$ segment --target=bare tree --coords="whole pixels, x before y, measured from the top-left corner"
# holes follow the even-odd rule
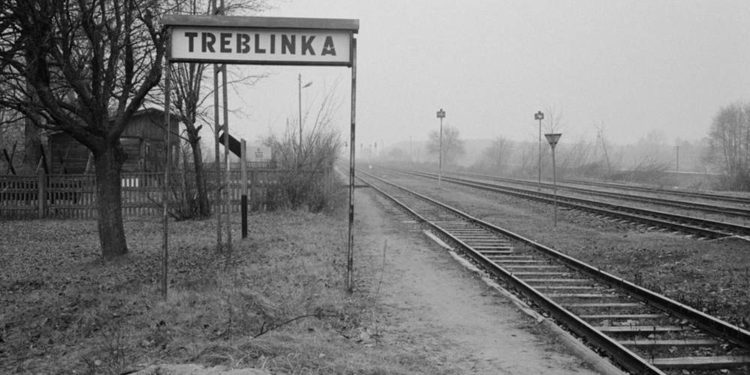
[[[185,127],[185,140],[190,146],[192,153],[192,161],[197,197],[195,210],[200,217],[206,217],[210,215],[210,209],[201,143],[201,131],[205,124],[212,128],[211,112],[209,104],[214,90],[204,82],[209,64],[195,63],[176,63],[170,71],[170,78],[172,82],[172,110]],[[161,13],[182,14],[196,15],[218,13],[222,14],[253,13],[263,10],[265,6],[265,0],[246,0],[224,1],[224,9],[213,10],[211,6],[212,1],[180,0],[171,0],[161,4]],[[254,83],[265,75],[246,75],[232,80],[228,84],[233,85],[239,83]],[[148,100],[163,106],[164,102],[163,92],[165,88],[160,85],[159,90],[153,91]]]
[[[299,135],[296,124],[287,122],[285,134],[281,137],[270,135],[264,143],[272,148],[272,153],[277,163],[288,172],[282,178],[286,201],[294,210],[306,203],[311,211],[319,211],[329,204],[330,196],[324,191],[331,188],[326,186],[330,172],[340,153],[342,143],[339,131],[333,127],[334,119],[341,102],[335,95],[335,84],[323,97],[315,110],[310,107],[306,110],[306,118],[311,112],[315,115],[311,128],[303,134],[302,145],[298,144]]]
[[[460,139],[460,133],[457,128],[445,125],[442,130],[442,142],[443,162],[447,165],[455,163],[457,159],[465,153],[464,144],[462,139]],[[438,155],[441,147],[439,131],[432,131],[429,135],[427,146],[427,152]]]
[[[572,142],[566,142],[571,146],[560,149],[559,155],[559,167],[562,171],[575,169],[587,171],[591,168],[592,150],[595,147],[584,139],[579,139]]]
[[[750,190],[750,103],[745,104],[735,103],[720,109],[714,119],[709,134],[709,154],[708,160],[719,167],[724,173],[728,187],[746,190]]]
[[[337,131],[332,128],[335,116],[341,105],[341,101],[336,96],[336,83],[326,93],[315,107],[309,106],[305,111],[305,119],[314,115],[312,126],[302,137],[303,141],[301,145],[295,140],[299,139],[298,127],[296,123],[287,121],[285,133],[283,137],[270,136],[265,143],[273,147],[276,160],[283,168],[313,170],[332,166],[337,153],[321,152],[321,150],[338,150],[342,145]]]
[[[519,175],[528,176],[532,175],[536,177],[538,158],[538,147],[537,142],[524,142],[519,145],[518,160],[516,171],[514,173]]]
[[[0,165],[6,163],[6,169],[2,173],[16,175],[18,171],[15,168],[17,164],[15,161],[19,144],[23,139],[19,135],[23,126],[21,123],[22,119],[18,118],[18,113],[7,109],[0,108],[0,149],[2,153],[0,156]]]
[[[607,171],[608,175],[612,175],[612,165],[610,160],[609,151],[609,143],[607,139],[606,140],[605,129],[604,124],[600,122],[599,124],[595,126],[597,133],[597,140],[601,147],[604,159],[607,167]]]
[[[553,106],[547,106],[545,111],[544,131],[548,133],[557,133],[561,132],[564,128],[564,118],[562,110]]]
[[[477,167],[483,170],[498,172],[502,171],[508,164],[513,148],[512,142],[502,137],[496,137],[488,147],[484,149],[475,167]]]
[[[99,240],[103,257],[110,258],[126,254],[128,250],[122,221],[121,196],[121,169],[126,156],[119,139],[131,117],[141,106],[147,94],[161,80],[165,32],[155,22],[152,9],[156,9],[156,0],[100,0],[82,1],[60,0],[4,0],[0,18],[0,72],[4,82],[13,89],[0,92],[0,105],[17,110],[42,128],[65,132],[89,149],[93,155],[95,166]]]

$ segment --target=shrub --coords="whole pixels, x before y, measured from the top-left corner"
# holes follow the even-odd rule
[[[271,136],[266,139],[265,143],[271,147],[275,164],[285,171],[281,176],[278,184],[267,189],[265,197],[265,205],[267,210],[286,208],[295,210],[305,208],[312,212],[319,212],[331,210],[335,207],[336,195],[342,190],[334,177],[333,169],[341,149],[341,142],[338,132],[323,126],[316,126],[300,145],[293,131],[288,131],[286,135],[282,138]]]

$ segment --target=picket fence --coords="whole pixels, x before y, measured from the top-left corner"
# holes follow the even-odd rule
[[[37,176],[0,176],[0,219],[62,218],[93,219],[97,218],[96,205],[96,189],[95,176],[91,174],[73,175],[47,175],[41,174]],[[163,214],[162,202],[164,181],[164,173],[123,173],[121,179],[123,216],[158,216]],[[288,171],[276,169],[250,169],[248,173],[248,192],[250,203],[263,197],[268,188],[279,184],[282,175]],[[186,189],[194,193],[193,180],[192,172],[186,176],[181,172],[171,172],[170,177],[170,187],[168,197],[170,206],[181,204],[182,194]],[[239,204],[242,194],[242,185],[239,171],[232,171],[230,175],[229,193],[232,212],[240,212]],[[209,171],[206,175],[209,198],[213,203],[216,194],[217,180],[215,171]],[[222,185],[226,177],[222,175]]]

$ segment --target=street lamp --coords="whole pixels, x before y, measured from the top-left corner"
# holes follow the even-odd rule
[[[442,132],[443,118],[445,118],[445,111],[441,108],[437,113],[437,118],[441,119],[440,120],[439,146],[439,166],[438,185],[440,188],[442,176],[442,161],[443,157],[442,146]]]
[[[561,137],[561,133],[549,133],[544,135],[550,145],[552,153],[553,175],[553,181],[554,203],[554,225],[556,228],[557,220],[557,197],[556,174],[555,151],[556,145]]]
[[[544,119],[544,115],[543,112],[539,111],[534,115],[534,119],[539,121],[539,128],[538,151],[538,190],[541,191],[541,128],[542,120]]]
[[[298,76],[298,99],[299,121],[299,153],[301,153],[302,149],[303,137],[302,133],[303,127],[302,119],[301,102],[301,92],[302,88],[306,88],[312,85],[312,82],[309,82],[302,86],[301,79],[301,72]]]

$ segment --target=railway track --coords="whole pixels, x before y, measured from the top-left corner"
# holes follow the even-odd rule
[[[620,185],[600,183],[589,183],[588,185],[620,190],[616,191],[587,188],[575,185],[586,184],[583,182],[567,182],[556,185],[558,190],[567,191],[590,196],[598,196],[620,200],[643,203],[694,211],[744,218],[750,218],[750,208],[743,205],[750,205],[750,199],[731,196],[702,193],[688,192],[676,190],[652,189],[640,187],[631,187],[624,185]],[[510,184],[534,187],[541,186],[547,189],[554,189],[554,185],[550,183],[516,179],[472,173],[460,173],[456,172],[451,174]],[[642,192],[652,194],[667,194],[684,198],[697,199],[705,199],[724,202],[723,204],[709,203],[671,199],[658,196],[639,195],[620,192],[623,190]],[[725,205],[728,203],[733,205]]]
[[[555,204],[572,209],[582,210],[627,221],[684,233],[704,238],[719,238],[733,236],[750,236],[750,227],[743,225],[682,215],[661,211],[641,208],[560,194],[555,194],[528,188],[514,187],[491,182],[453,176],[443,176],[442,180],[447,182],[479,189],[501,193],[551,204]],[[437,179],[437,174],[425,172],[397,170],[399,173],[431,179]]]
[[[667,189],[653,188],[641,186],[630,185],[602,182],[578,180],[563,180],[562,183],[608,188],[641,192],[656,194],[664,194],[686,198],[694,198],[750,205],[750,198],[729,195],[725,194],[698,192],[673,189]]]
[[[370,174],[359,172],[359,178],[378,192],[398,205],[439,236],[455,246],[486,271],[514,289],[532,304],[629,372],[636,374],[678,374],[682,375],[727,374],[750,374],[750,332],[737,327],[598,269],[548,247],[476,218],[435,200]]]

